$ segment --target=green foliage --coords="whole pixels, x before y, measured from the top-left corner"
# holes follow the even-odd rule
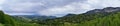
[[[4,14],[1,10],[0,13],[0,24],[1,22],[0,26],[40,26],[39,24],[33,23],[26,23],[19,20],[20,21],[17,21],[12,17],[6,14]],[[5,25],[3,25],[3,24],[4,24]]]
[[[120,26],[120,20],[119,22],[120,18],[120,12],[119,12],[115,14],[111,14],[102,18],[97,18],[93,20],[81,22],[79,25],[80,26]]]
[[[0,23],[5,24],[5,26],[15,26],[15,22],[10,16],[5,14],[1,11],[0,12]]]
[[[0,13],[0,23],[4,24],[5,23],[4,18],[4,14],[1,10]]]
[[[100,18],[89,21],[86,21],[79,24],[82,26],[120,26],[120,20],[119,22],[120,18],[120,13],[116,13],[118,14],[112,14],[103,18]]]

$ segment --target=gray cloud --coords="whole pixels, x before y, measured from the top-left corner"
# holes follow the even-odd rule
[[[2,10],[4,10],[7,14],[14,14],[17,15],[17,14],[19,15],[19,14],[27,14],[28,13],[28,14],[40,14],[40,15],[47,15],[47,16],[51,16],[52,15],[52,16],[62,16],[68,14],[68,13],[73,13],[73,14],[80,14],[80,13],[84,13],[90,10],[93,10],[93,9],[100,9],[105,7],[120,7],[120,3],[119,2],[120,2],[120,0],[6,0],[2,5],[1,7],[2,7]],[[18,14],[18,13],[20,13]]]
[[[3,3],[3,7],[2,5],[4,11],[7,11],[5,12],[10,14],[11,13],[36,13],[41,14],[37,12],[42,11],[46,11],[44,10],[49,9],[55,7],[59,7],[67,5],[73,2],[77,2],[82,1],[84,0],[7,0]]]

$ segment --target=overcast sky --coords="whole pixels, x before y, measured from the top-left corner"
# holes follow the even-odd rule
[[[77,14],[85,13],[86,12],[90,10],[97,9],[101,9],[105,7],[120,7],[120,0],[0,0],[0,10],[3,10],[6,14],[13,15],[41,15],[54,16],[63,16],[70,13]]]

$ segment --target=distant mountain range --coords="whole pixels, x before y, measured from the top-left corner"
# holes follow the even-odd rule
[[[120,7],[108,7],[101,9],[97,9],[91,10],[85,13],[82,13],[86,15],[99,13],[105,14],[109,13],[120,12]],[[34,15],[15,15],[12,17],[22,17],[35,20],[41,20],[50,19],[54,19],[59,17],[53,16],[46,16]],[[62,17],[72,16],[76,16],[78,14],[69,14],[65,16]]]
[[[60,18],[57,18],[53,20],[52,21],[56,21],[56,20],[61,22],[69,22],[69,23],[79,23],[83,21],[90,21],[90,20],[93,20],[97,18],[104,18],[105,17],[113,14],[117,14],[118,12],[120,12],[120,7],[107,7],[102,9],[94,9],[94,10],[91,10],[87,12],[82,14],[69,14]],[[48,22],[49,23],[48,19],[46,22]],[[50,21],[51,21],[51,20]]]
[[[120,12],[120,7],[108,7],[101,9],[97,9],[91,10],[85,13],[81,13],[85,15],[97,14],[98,13],[106,15],[110,13]],[[81,15],[79,14],[69,14],[62,17],[72,16]]]
[[[105,13],[116,12],[120,12],[120,7],[108,7],[101,9],[97,9],[89,11],[86,13],[84,14],[89,14],[100,13]]]
[[[27,19],[38,20],[42,20],[49,19],[53,19],[57,17],[55,16],[46,16],[34,15],[14,15],[11,17],[18,18],[19,17],[21,19]]]

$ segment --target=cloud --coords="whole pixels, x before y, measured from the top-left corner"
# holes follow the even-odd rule
[[[2,10],[1,6],[0,9],[1,10]]]
[[[0,0],[0,10],[2,10],[1,4],[6,0]]]
[[[25,2],[20,2],[22,3],[17,2],[13,3],[8,3],[8,2],[2,6],[4,7],[2,8],[6,8],[4,10],[12,11],[15,12],[35,12],[36,10],[40,10],[36,8],[36,9],[31,8],[35,6],[40,6],[45,5],[42,3],[37,3]],[[38,8],[39,8],[40,7],[38,7]],[[32,10],[33,11],[31,11],[31,10]]]
[[[52,15],[56,16],[59,15],[60,16],[59,14],[66,14],[70,13],[77,14],[84,13],[90,10],[97,9],[101,9],[105,7],[120,7],[120,3],[117,2],[120,2],[120,0],[86,0],[88,1],[80,2],[73,2],[70,4],[64,6],[58,7],[60,6],[55,6],[55,7],[44,10],[39,12],[40,14],[45,15]],[[62,16],[64,15],[61,15]]]
[[[32,13],[7,13],[5,14],[14,15],[19,15],[17,14],[22,15],[36,15]]]
[[[6,0],[0,0],[0,4],[1,4]]]
[[[91,6],[97,8],[110,7],[120,7],[120,2],[119,4],[120,0],[89,0],[84,3],[86,3],[90,5],[93,5]]]
[[[65,14],[64,15],[70,13],[77,14],[83,13],[89,10],[93,9],[95,9],[90,6],[91,5],[80,3],[82,2],[73,2],[73,3],[63,6],[59,7],[55,6],[56,7],[51,8],[41,11],[38,12],[42,15],[49,15],[58,16],[59,15],[60,17],[60,14]],[[63,15],[61,15],[62,17]]]
[[[7,10],[20,12],[26,11],[27,12],[32,10],[34,12],[37,10],[43,10],[49,8],[51,8],[55,6],[63,6],[70,3],[71,2],[78,1],[76,0],[69,0],[71,1],[67,0],[7,0],[3,5],[3,6],[5,9],[3,10]]]
[[[90,10],[97,9],[101,9],[105,7],[120,7],[120,2],[119,4],[120,0],[7,0],[2,4],[1,8],[2,6],[2,11],[3,9],[6,13],[11,14],[16,14],[16,16],[18,12],[19,14],[17,15],[21,14],[19,15],[24,14],[28,14],[26,13],[31,14],[37,14],[41,15],[54,16],[63,16],[70,13],[77,14],[85,13],[86,12]]]
[[[44,10],[49,9],[55,7],[55,6],[60,7],[70,4],[73,2],[83,1],[81,0],[6,0],[8,1],[4,2],[3,6],[2,6],[4,11],[7,11],[5,12],[10,14],[11,13],[36,13],[41,14],[37,12],[42,11],[46,11]],[[60,13],[60,12],[59,11],[59,13]]]

